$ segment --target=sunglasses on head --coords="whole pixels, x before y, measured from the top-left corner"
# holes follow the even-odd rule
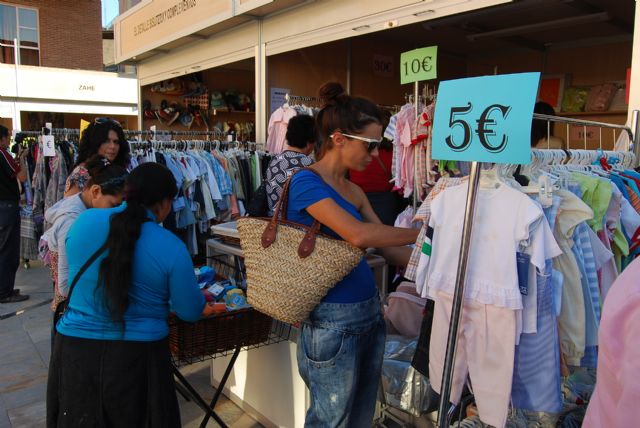
[[[120,127],[121,127],[120,123],[116,120],[111,118],[106,117],[102,117],[100,118],[96,118],[94,121],[95,124],[101,124],[112,123]]]
[[[366,150],[370,153],[374,151],[378,147],[379,147],[383,140],[383,138],[377,139],[368,138],[364,137],[358,136],[342,133],[340,134],[347,138],[361,141],[365,143]],[[329,138],[333,138],[335,134],[331,134]]]

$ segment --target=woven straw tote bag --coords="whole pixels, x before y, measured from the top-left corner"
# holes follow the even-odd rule
[[[344,241],[333,238],[320,233],[321,224],[315,220],[311,227],[287,221],[286,216],[291,176],[284,186],[282,194],[272,218],[240,218],[237,222],[241,245],[245,260],[247,279],[247,300],[255,309],[283,322],[294,324],[303,321],[333,286],[347,275],[358,265],[364,254],[362,250]]]

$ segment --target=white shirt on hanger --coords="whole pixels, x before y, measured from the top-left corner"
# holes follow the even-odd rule
[[[518,284],[516,253],[529,245],[531,231],[535,230],[535,224],[543,220],[544,215],[540,207],[526,195],[503,184],[493,189],[480,189],[478,193],[467,271],[465,298],[472,299],[480,303],[512,309],[523,309],[522,298]],[[427,285],[425,290],[430,298],[435,298],[437,289],[450,294],[454,292],[459,253],[461,242],[468,183],[446,189],[433,200],[431,211],[430,226],[434,229],[433,248],[426,277]],[[534,246],[537,265],[544,267],[544,260],[540,261],[538,252]]]

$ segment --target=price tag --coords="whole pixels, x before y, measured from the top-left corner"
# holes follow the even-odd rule
[[[400,68],[401,84],[411,83],[419,81],[434,79],[437,77],[437,46],[422,48],[402,53],[400,60]]]
[[[42,137],[44,156],[47,157],[55,157],[56,155],[54,141],[54,136],[50,135],[42,136]]]
[[[536,72],[460,79],[440,82],[434,119],[432,155],[434,159],[519,164],[528,164],[531,160],[531,129],[533,110],[541,73]]]

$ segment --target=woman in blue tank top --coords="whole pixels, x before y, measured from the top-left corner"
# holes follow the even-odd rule
[[[297,355],[300,374],[311,392],[311,404],[306,416],[305,427],[371,427],[381,372],[385,341],[385,325],[373,275],[364,258],[356,268],[334,286],[301,326]],[[349,170],[364,170],[378,152],[377,148],[381,140],[383,117],[377,106],[368,100],[347,95],[339,83],[329,83],[320,88],[320,95],[325,105],[316,118],[320,141],[316,148],[317,161],[310,169],[297,173],[291,181],[287,217],[290,221],[310,225],[316,218],[323,226],[323,232],[362,248],[395,247],[415,243],[419,230],[398,228],[383,225],[374,212],[363,191],[346,178]]]

